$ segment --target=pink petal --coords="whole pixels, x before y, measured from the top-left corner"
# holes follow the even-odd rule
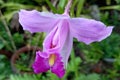
[[[57,15],[50,13],[43,12],[39,12],[35,10],[30,11],[22,10],[19,12],[19,21],[22,26],[24,30],[28,30],[29,31],[32,33],[37,32],[48,32],[52,30],[56,24],[57,20],[58,22],[57,16],[60,17],[60,16],[63,17],[61,15]]]
[[[51,68],[51,72],[56,74],[59,78],[62,78],[64,76],[65,72],[64,65],[62,61],[61,62],[62,58],[62,56],[61,58],[59,54],[57,54],[56,60],[54,64]]]
[[[60,26],[58,26],[60,30],[59,35],[59,45],[57,46],[60,46],[60,50],[62,50],[67,38],[69,34],[69,25],[67,20],[62,20],[62,24],[60,28]]]
[[[71,34],[69,30],[67,37],[65,41],[65,43],[62,49],[60,55],[61,53],[62,60],[64,63],[65,67],[67,67],[68,60],[72,49],[73,41],[73,36],[72,38]]]
[[[69,28],[68,26],[68,22],[66,20],[62,20],[60,21],[59,21],[55,28],[49,33],[45,39],[43,44],[44,48],[44,51],[48,53],[56,53],[60,52],[63,47],[67,37]],[[51,47],[51,45],[53,46],[55,47]]]
[[[65,20],[61,20],[63,21],[59,21],[59,22],[53,30],[49,33],[45,39],[43,44],[44,48],[44,52],[50,53],[51,54],[56,53],[60,53],[61,57],[62,55],[62,60],[64,63],[64,65],[67,65],[68,59],[70,55],[71,49],[72,49],[73,37],[72,38],[71,34],[69,30],[69,27],[67,26],[69,26],[67,21]],[[51,45],[55,44],[53,45],[56,45],[52,48],[51,49]]]
[[[79,40],[77,41],[85,42],[83,43],[89,44],[96,41],[100,41],[104,39],[110,35],[112,31],[113,27],[105,27],[107,26],[102,23],[103,22],[92,20],[93,19],[78,18],[73,18],[69,20],[70,29],[73,36]]]
[[[33,69],[36,74],[48,71],[50,68],[48,61],[48,58],[44,58],[40,56],[40,54],[44,54],[45,53],[41,53],[39,50],[37,53],[36,51],[36,56],[35,61],[32,66]]]
[[[52,40],[53,42],[53,38],[56,33],[56,32],[58,29],[56,26],[46,37],[43,43],[43,51],[49,53],[47,54],[52,54],[58,52],[59,52],[59,47],[55,47],[57,46],[53,47]]]
[[[39,54],[42,58],[49,58],[50,55],[48,53],[44,52],[43,52]]]

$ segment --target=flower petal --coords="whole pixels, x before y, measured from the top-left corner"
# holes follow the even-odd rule
[[[62,61],[63,61],[65,66],[63,67],[67,67],[68,60],[72,49],[73,42],[73,38],[70,32],[69,31],[64,45],[61,51]]]
[[[62,20],[62,23],[61,28],[59,25],[60,29],[59,27],[60,30],[59,35],[59,42],[60,50],[62,50],[67,38],[69,34],[69,28],[68,21],[66,20]]]
[[[49,53],[47,54],[52,54],[58,52],[59,52],[59,48],[55,46],[54,48],[52,43],[54,36],[55,35],[57,30],[58,30],[58,27],[55,27],[46,37],[43,43],[43,51]]]
[[[59,54],[56,54],[56,60],[54,64],[51,68],[51,72],[56,74],[59,78],[62,78],[63,77],[65,73],[64,64],[62,61],[62,56],[61,58]]]
[[[48,53],[56,53],[60,52],[63,47],[67,37],[69,28],[68,26],[68,22],[66,20],[63,20],[59,21],[59,22],[53,30],[49,33],[45,39],[43,44],[44,48],[44,51]],[[53,46],[55,47],[51,47],[51,45]]]
[[[78,18],[73,18],[69,20],[70,29],[72,33],[73,36],[79,40],[77,41],[85,42],[83,43],[89,44],[95,41],[100,41],[104,39],[110,35],[112,31],[113,27],[106,27],[102,22],[93,20],[92,19]]]
[[[36,56],[35,61],[32,66],[33,69],[36,74],[48,71],[50,68],[48,61],[48,58],[44,58],[40,56],[40,54],[44,54],[45,53],[41,53],[39,50],[37,53],[36,51]]]
[[[19,12],[19,21],[21,25],[22,25],[24,30],[27,30],[31,32],[31,33],[38,32],[47,32],[51,31],[54,27],[55,24],[56,26],[56,22],[57,22],[59,18],[57,20],[57,16],[60,17],[60,15],[56,15],[51,13],[43,12],[39,12],[35,10],[30,11],[22,10]]]

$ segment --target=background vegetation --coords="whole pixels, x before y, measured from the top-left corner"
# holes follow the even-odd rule
[[[70,11],[70,16],[73,17],[81,17],[92,18],[97,20],[101,20],[103,22],[107,25],[115,25],[112,35],[106,39],[99,43],[98,42],[87,45],[76,40],[74,40],[73,50],[72,50],[67,69],[66,75],[61,80],[120,80],[120,0],[73,0]],[[35,51],[41,49],[42,47],[42,43],[45,36],[45,34],[43,33],[39,33],[31,34],[28,32],[23,30],[21,26],[18,21],[18,14],[17,14],[20,9],[25,9],[30,10],[35,9],[41,11],[50,11],[50,12],[62,14],[64,10],[67,0],[0,0],[0,80],[60,80],[56,75],[52,74],[49,70],[47,73],[38,74],[38,75],[34,74],[32,70],[31,65],[34,59],[35,53]]]

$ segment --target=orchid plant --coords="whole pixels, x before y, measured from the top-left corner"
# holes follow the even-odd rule
[[[35,61],[32,66],[35,73],[40,73],[45,72],[49,70],[51,70],[51,72],[56,74],[59,78],[62,78],[64,76],[65,72],[65,71],[72,47],[73,42],[73,38],[77,38],[78,41],[83,42],[86,44],[89,44],[93,42],[98,41],[98,42],[108,37],[111,33],[113,28],[112,26],[106,27],[106,25],[99,21],[93,20],[94,19],[78,18],[70,18],[69,14],[69,10],[72,0],[68,0],[68,3],[63,14],[55,14],[47,12],[39,12],[35,10],[30,11],[22,10],[19,13],[19,21],[21,25],[22,25],[24,30],[27,30],[31,32],[31,33],[40,32],[46,32],[47,34],[47,35],[43,43],[43,51],[37,51]]]

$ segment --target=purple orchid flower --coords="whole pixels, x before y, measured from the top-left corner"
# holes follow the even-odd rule
[[[51,72],[56,74],[57,76],[61,78],[63,77],[65,73],[65,69],[69,58],[73,42],[73,38],[77,38],[78,41],[83,42],[87,44],[89,44],[96,41],[100,41],[104,39],[110,35],[112,31],[113,27],[112,26],[106,27],[106,25],[99,21],[94,20],[90,19],[82,18],[70,18],[69,13],[68,15],[70,5],[72,0],[69,0],[69,1],[65,9],[65,11],[62,15],[60,14],[56,14],[44,12],[39,12],[35,10],[30,11],[22,10],[19,13],[19,21],[23,27],[24,30],[27,30],[31,32],[31,33],[40,32],[46,32],[47,34],[47,35],[43,43],[43,50],[42,52],[38,51],[36,53],[36,57],[32,67],[33,67],[35,73],[40,73],[45,72],[49,70],[51,70]]]

